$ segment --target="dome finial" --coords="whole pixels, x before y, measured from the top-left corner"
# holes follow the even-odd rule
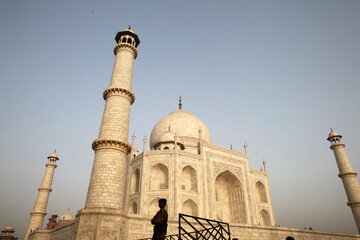
[[[263,162],[262,162],[264,167],[264,171],[267,172],[266,166],[266,162],[263,158]]]
[[[182,104],[181,95],[179,98],[179,103],[178,106],[179,104],[179,109],[182,109]]]
[[[131,30],[131,25],[129,25],[128,29]]]

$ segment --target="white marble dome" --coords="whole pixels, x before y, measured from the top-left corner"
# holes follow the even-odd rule
[[[60,216],[59,221],[70,221],[74,220],[74,218],[72,214],[71,214],[69,210],[67,211],[63,214]]]
[[[170,132],[174,134],[178,137],[187,137],[199,139],[199,130],[202,129],[202,140],[208,143],[211,143],[211,138],[210,133],[207,127],[201,120],[190,113],[181,109],[178,109],[160,120],[154,127],[151,133],[150,140],[150,147],[152,148],[158,143],[165,140],[163,139],[169,140]]]

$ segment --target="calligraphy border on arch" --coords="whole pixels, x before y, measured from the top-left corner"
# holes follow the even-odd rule
[[[169,160],[167,159],[162,160],[156,159],[149,159],[149,164],[150,162],[149,166],[150,164],[150,169],[159,163],[163,164],[165,166],[169,169]]]
[[[190,166],[194,168],[197,173],[199,165],[196,161],[195,163],[192,161],[187,159],[185,160],[180,159],[181,163],[180,161],[181,171],[184,167],[189,166]]]
[[[193,196],[196,194],[188,194],[184,193],[186,194],[182,194],[181,199],[181,204],[182,204],[186,201],[190,199],[195,202],[198,208],[199,208],[199,197],[197,196]]]
[[[226,162],[228,164],[234,165],[234,164],[239,166],[240,165],[246,164],[246,163],[248,160],[244,158],[241,157],[237,158],[230,157],[226,155],[211,152],[207,151],[205,154],[207,159],[218,159],[222,161],[222,162]]]
[[[214,177],[220,172],[222,172],[224,170],[229,170],[233,173],[239,178],[240,182],[244,181],[243,180],[243,169],[241,167],[237,167],[221,163],[220,163],[217,161],[213,161],[213,173]]]

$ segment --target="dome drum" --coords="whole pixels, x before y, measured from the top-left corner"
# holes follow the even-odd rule
[[[175,147],[175,142],[173,141],[162,141],[160,142],[159,142],[153,146],[153,150],[163,150],[174,149]],[[176,149],[184,150],[185,148],[184,144],[180,143],[182,142],[177,142],[177,144],[178,148]]]

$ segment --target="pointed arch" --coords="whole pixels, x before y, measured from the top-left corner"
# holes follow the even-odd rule
[[[91,240],[91,239],[88,235],[83,238],[81,239],[84,240]]]
[[[260,225],[269,226],[271,226],[271,222],[269,213],[265,210],[263,210],[265,209],[261,210],[260,215]]]
[[[157,164],[151,168],[150,183],[150,190],[155,190],[168,189],[168,168],[164,165],[160,163]]]
[[[139,192],[140,180],[140,172],[138,168],[136,168],[135,171],[133,171],[131,179],[131,189],[130,193],[133,194]]]
[[[129,210],[129,214],[137,214],[138,211],[137,204],[135,201],[133,201],[130,206]]]
[[[109,236],[108,236],[103,240],[111,240],[113,239]]]
[[[193,216],[198,216],[198,209],[197,204],[191,199],[189,199],[185,201],[182,206],[182,213],[187,214]]]
[[[245,201],[241,183],[239,179],[232,173],[228,169],[218,175],[216,178],[215,183],[216,210],[216,216],[223,221],[230,222],[247,223],[247,214],[245,205]]]
[[[182,169],[181,185],[181,189],[184,190],[197,192],[198,191],[197,184],[197,175],[196,171],[192,166],[188,165]]]
[[[256,188],[257,200],[258,202],[262,202],[267,203],[268,201],[267,202],[267,197],[265,188],[264,184],[260,181],[259,181],[257,182],[256,183]]]

